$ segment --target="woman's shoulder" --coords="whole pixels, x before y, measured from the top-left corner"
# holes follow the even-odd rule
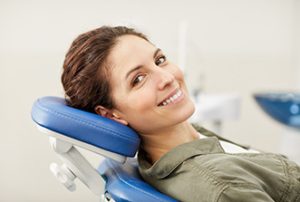
[[[214,153],[199,154],[191,155],[179,164],[175,166],[166,162],[159,162],[162,163],[166,163],[158,169],[146,169],[146,172],[143,172],[143,177],[151,184],[164,193],[184,201],[197,201],[198,197],[207,197],[207,201],[217,201],[217,198],[224,195],[224,197],[229,197],[230,193],[244,192],[242,190],[258,190],[262,187],[269,187],[268,194],[272,194],[277,190],[283,190],[285,185],[287,185],[281,182],[287,182],[291,179],[285,174],[286,169],[285,165],[285,161],[283,157],[277,155],[265,153],[230,154],[219,152]],[[188,193],[184,195],[179,193]],[[197,192],[191,191],[193,190],[197,190]]]
[[[292,164],[288,164],[285,158],[279,155],[267,153],[254,153],[228,154],[217,154],[205,155],[194,158],[193,161],[187,162],[193,164],[193,170],[195,171],[190,170],[190,172],[196,172],[202,170],[209,178],[216,182],[227,186],[240,185],[252,187],[254,186],[263,187],[281,187],[282,189],[282,184],[277,182],[288,182],[290,177],[290,176],[286,174],[286,169],[287,171]]]

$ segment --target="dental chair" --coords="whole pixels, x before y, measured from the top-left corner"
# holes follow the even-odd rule
[[[31,115],[33,120],[41,131],[49,135],[50,144],[54,151],[61,157],[63,164],[59,165],[52,163],[50,169],[58,180],[70,191],[74,191],[76,187],[74,180],[77,178],[83,182],[90,190],[100,198],[100,201],[111,201],[122,202],[127,201],[138,202],[142,201],[147,202],[176,202],[172,198],[161,193],[141,179],[138,171],[136,158],[134,158],[139,146],[140,140],[136,132],[128,127],[111,120],[92,113],[77,109],[67,106],[63,98],[55,97],[43,97],[35,101],[32,108]],[[75,147],[80,147],[104,156],[105,158],[97,169],[94,169],[81,153]],[[104,194],[102,188],[105,182],[105,186]]]

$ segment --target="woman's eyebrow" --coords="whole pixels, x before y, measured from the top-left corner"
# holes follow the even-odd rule
[[[125,77],[126,80],[130,74],[135,71],[141,68],[143,66],[141,65],[138,66],[132,69],[128,72],[127,73]],[[157,48],[154,53],[153,56],[154,59],[161,50],[160,48]]]

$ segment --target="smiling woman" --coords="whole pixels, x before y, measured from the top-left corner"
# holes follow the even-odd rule
[[[138,156],[139,170],[144,179],[162,192],[182,201],[218,201],[222,202],[237,201],[251,202],[274,201],[300,201],[300,170],[299,166],[280,155],[260,153],[219,137],[206,129],[199,127],[195,127],[187,121],[195,109],[187,90],[183,75],[179,68],[168,59],[163,52],[149,41],[145,35],[127,27],[112,27],[104,26],[81,35],[74,40],[65,58],[62,81],[66,94],[67,103],[72,106],[96,113],[130,127],[137,131],[141,139],[141,143]]]
[[[111,96],[115,106],[112,110],[100,106],[96,106],[96,113],[103,115],[108,115],[115,120],[129,125],[139,132],[142,137],[150,137],[157,136],[160,131],[166,127],[180,123],[186,120],[194,112],[194,106],[189,96],[184,82],[183,75],[179,68],[166,58],[162,51],[144,39],[131,35],[118,37],[118,43],[113,47],[111,52],[107,59],[107,63],[112,67],[111,72],[110,84],[111,88]],[[164,132],[164,135],[160,134],[160,138],[164,137],[169,138],[171,137]]]

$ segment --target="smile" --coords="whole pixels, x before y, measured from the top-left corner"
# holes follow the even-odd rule
[[[170,96],[162,101],[158,106],[164,106],[168,105],[172,103],[176,103],[180,101],[183,97],[183,93],[179,88],[175,93]]]

